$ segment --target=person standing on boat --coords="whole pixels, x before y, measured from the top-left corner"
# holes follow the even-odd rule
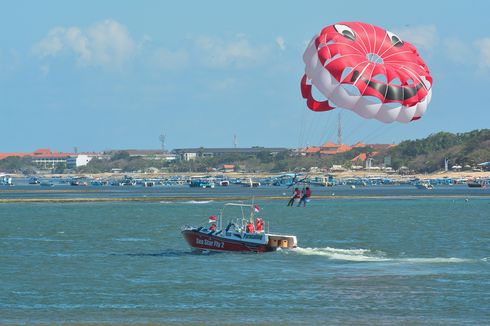
[[[261,218],[257,218],[256,221],[256,231],[259,232],[263,232],[264,221]]]
[[[216,229],[216,224],[212,223],[214,224],[211,224],[211,226],[209,228],[210,231],[215,231]]]
[[[293,193],[293,195],[289,201],[287,206],[293,206],[295,200],[299,200],[301,197],[301,191],[296,187]]]
[[[249,221],[246,226],[246,232],[249,233],[254,233],[255,231],[254,232],[254,227],[253,223]]]

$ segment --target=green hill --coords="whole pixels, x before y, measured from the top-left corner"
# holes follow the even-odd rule
[[[390,155],[392,159],[392,167],[396,169],[402,166],[406,166],[409,168],[419,172],[432,172],[444,168],[444,158],[449,159],[449,167],[456,165],[464,166],[467,165],[474,166],[485,161],[490,161],[490,129],[482,129],[468,132],[455,134],[446,132],[440,132],[429,136],[423,139],[411,140],[403,141],[397,146],[387,151],[386,154]]]

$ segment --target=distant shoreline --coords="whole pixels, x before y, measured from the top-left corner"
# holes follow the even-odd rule
[[[225,176],[231,178],[261,178],[272,177],[288,173],[293,173],[295,172],[269,173],[227,172],[183,172],[181,173],[81,173],[59,174],[48,173],[34,175],[40,178],[54,178],[87,177],[101,179],[116,179],[121,178],[127,175],[136,178],[146,179],[159,178],[165,178],[175,176],[183,176],[187,177],[196,176]],[[432,173],[417,173],[404,175],[394,174],[390,174],[380,171],[373,170],[371,171],[349,171],[325,173],[313,173],[301,172],[302,175],[307,175],[311,177],[319,176],[332,175],[337,178],[356,178],[383,177],[395,179],[411,179],[415,178],[422,179],[438,179],[443,178],[458,179],[462,178],[469,179],[490,178],[490,171],[477,172],[471,171],[462,171],[458,172],[452,171],[445,172],[441,171]],[[12,177],[19,178],[29,177],[21,174],[8,174]]]

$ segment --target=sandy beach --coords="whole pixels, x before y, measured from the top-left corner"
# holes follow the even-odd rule
[[[419,173],[402,175],[373,170],[369,171],[353,171],[349,170],[341,172],[321,173],[318,172],[312,173],[301,172],[302,175],[306,175],[310,177],[332,175],[337,178],[360,178],[379,177],[395,179],[437,179],[444,178],[473,180],[471,179],[486,179],[490,178],[490,171],[477,172],[473,171],[450,171],[446,172],[442,171],[431,173]],[[112,173],[80,174],[75,173],[67,174],[53,174],[49,173],[36,175],[41,178],[59,178],[82,177],[88,177],[98,179],[118,179],[127,175],[136,178],[148,179],[155,178],[166,178],[174,176],[184,176],[188,177],[195,176],[225,176],[231,178],[264,178],[277,176],[286,173],[293,173],[295,172],[272,173],[229,172],[227,173],[220,172],[178,172],[174,173]],[[19,174],[12,174],[11,177],[21,178],[26,176]]]

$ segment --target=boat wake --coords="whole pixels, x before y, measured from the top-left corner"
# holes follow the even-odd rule
[[[447,258],[443,257],[423,258],[391,258],[386,256],[386,253],[379,251],[374,252],[368,249],[341,249],[328,247],[322,248],[303,248],[299,247],[292,250],[293,252],[301,255],[318,256],[322,256],[334,260],[338,260],[358,262],[383,262],[406,263],[419,263],[423,264],[444,263],[462,263],[475,262],[478,260],[451,257]]]
[[[213,202],[213,200],[198,201],[194,200],[189,200],[191,201],[185,201],[181,203],[186,204],[208,204]]]
[[[208,204],[213,202],[213,200],[197,200],[181,201],[163,200],[158,202],[161,204],[177,204],[175,203],[182,204],[198,205],[201,204]]]
[[[350,261],[365,262],[388,261],[390,260],[384,257],[384,253],[380,252],[372,253],[371,250],[365,249],[340,249],[328,247],[322,248],[304,248],[298,247],[292,250],[292,251],[301,255],[317,256],[321,256],[326,257],[330,259]]]
[[[147,238],[136,238],[129,237],[125,238],[116,238],[112,239],[113,241],[126,242],[143,242],[154,241],[154,240]]]

